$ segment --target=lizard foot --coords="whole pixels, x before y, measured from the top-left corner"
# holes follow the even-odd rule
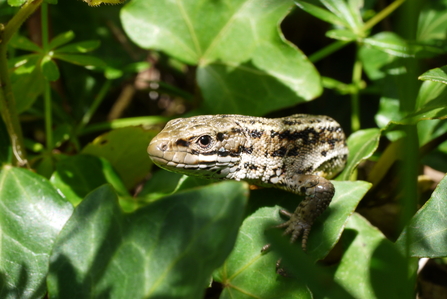
[[[295,213],[291,213],[284,210],[280,210],[280,213],[290,218],[289,220],[274,227],[279,228],[286,228],[283,235],[291,235],[290,243],[294,243],[301,235],[302,237],[302,248],[305,252],[307,248],[307,241],[311,228],[312,223],[305,221],[299,214]]]

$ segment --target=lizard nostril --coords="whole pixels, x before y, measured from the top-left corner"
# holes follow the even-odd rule
[[[162,151],[166,151],[168,146],[167,147],[167,143],[162,143],[164,144],[159,145],[159,149]]]

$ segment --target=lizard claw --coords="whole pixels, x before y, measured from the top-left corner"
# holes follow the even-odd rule
[[[307,241],[311,228],[312,224],[307,222],[298,215],[290,213],[284,210],[280,210],[280,213],[291,218],[289,220],[274,227],[279,228],[286,228],[283,235],[291,235],[290,243],[294,243],[302,235],[302,248],[305,252],[307,248]]]

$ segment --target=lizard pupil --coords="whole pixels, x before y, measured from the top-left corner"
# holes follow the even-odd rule
[[[199,136],[198,142],[199,146],[203,147],[204,148],[208,147],[211,143],[212,138],[210,138],[212,137],[208,135],[204,135],[200,137]]]

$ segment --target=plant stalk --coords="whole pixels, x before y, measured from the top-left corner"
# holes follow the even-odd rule
[[[359,96],[361,85],[362,67],[362,63],[359,57],[358,52],[358,48],[357,50],[356,59],[354,63],[353,69],[352,82],[355,87],[354,91],[351,95],[351,126],[352,132],[358,131],[360,128],[360,113],[359,100]]]
[[[369,20],[367,21],[363,27],[363,32],[368,30],[370,29],[389,15],[401,5],[406,1],[404,0],[396,0],[373,17]]]
[[[23,136],[17,111],[8,70],[7,51],[7,44],[23,23],[41,4],[43,0],[28,0],[7,24],[4,29],[0,37],[0,104],[1,114],[11,140],[12,150],[14,157],[14,164],[21,166],[27,165],[26,153],[23,141]]]
[[[342,48],[350,43],[351,42],[343,41],[336,41],[327,46],[313,54],[309,56],[309,60],[313,63],[315,63],[333,53]]]
[[[45,121],[46,143],[46,148],[50,153],[53,149],[53,141],[52,118],[52,111],[51,88],[49,80],[45,80],[44,85],[44,99]],[[48,46],[49,41],[48,34],[48,3],[42,3],[41,10],[41,14],[42,46],[44,53],[48,54],[49,51]]]

